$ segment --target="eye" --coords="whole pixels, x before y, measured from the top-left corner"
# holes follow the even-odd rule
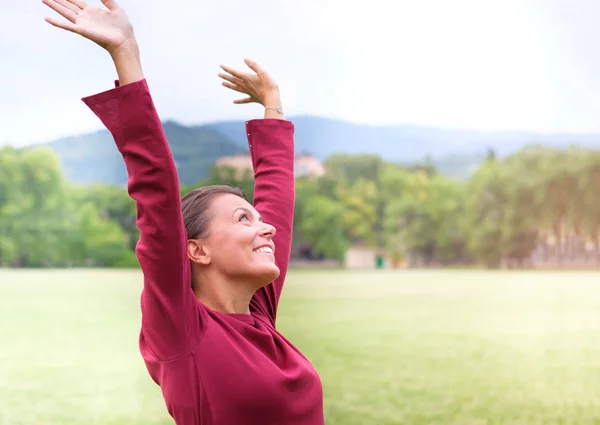
[[[240,216],[239,221],[249,220],[248,219],[248,214],[246,213],[244,213]]]

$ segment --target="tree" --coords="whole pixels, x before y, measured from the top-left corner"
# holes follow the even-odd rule
[[[135,202],[128,194],[126,188],[112,185],[92,185],[88,186],[71,186],[69,190],[71,192],[74,204],[81,206],[90,203],[100,216],[107,219],[113,220],[120,225],[122,231],[126,236],[129,248],[133,251],[139,238],[139,230],[136,224],[136,209]]]
[[[458,225],[462,211],[462,193],[461,186],[458,182],[436,175],[430,175],[420,172],[412,175],[406,180],[403,195],[388,203],[385,212],[386,248],[396,258],[407,256],[412,258],[413,262],[421,263],[428,265],[435,263],[450,263],[465,260],[465,241],[461,229]]]
[[[321,195],[316,195],[303,209],[301,213],[299,229],[304,240],[312,245],[315,252],[323,255],[326,257],[343,261],[348,246],[348,242],[344,234],[342,225],[339,218],[343,213],[343,207],[340,203],[330,199]]]
[[[57,158],[50,150],[41,148],[19,150],[7,148],[0,152],[1,171],[0,176],[0,199],[0,220],[4,242],[2,244],[2,263],[9,263],[32,267],[47,266],[55,264],[62,264],[66,261],[64,246],[61,242],[62,237],[68,229],[69,218],[64,209],[68,195]]]
[[[130,266],[136,265],[137,261],[133,257],[133,252],[129,249],[127,237],[118,223],[106,217],[102,217],[92,202],[79,206],[78,217],[73,235],[69,243],[72,248],[71,254],[76,263],[99,267]]]
[[[467,236],[467,248],[477,262],[482,263],[491,268],[495,268],[501,265],[503,257],[503,246],[499,243],[502,239],[502,223],[504,219],[504,206],[507,202],[507,197],[504,188],[504,183],[502,179],[502,165],[497,162],[487,162],[476,172],[467,186],[465,204],[465,219],[462,226]]]

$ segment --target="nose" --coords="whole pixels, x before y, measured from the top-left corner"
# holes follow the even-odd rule
[[[265,223],[261,223],[262,226],[260,231],[260,235],[266,237],[272,238],[276,235],[276,231],[275,227],[269,224]]]

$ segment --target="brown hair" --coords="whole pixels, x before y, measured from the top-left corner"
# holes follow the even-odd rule
[[[196,189],[182,197],[182,209],[183,219],[188,239],[201,239],[207,237],[209,233],[209,225],[212,217],[210,215],[209,210],[213,200],[217,196],[223,194],[233,194],[247,200],[246,196],[242,190],[235,187],[224,185],[211,185]]]

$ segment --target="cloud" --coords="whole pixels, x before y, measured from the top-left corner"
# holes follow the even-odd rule
[[[488,129],[513,128],[540,130],[600,131],[598,95],[600,63],[590,51],[596,50],[592,43],[600,35],[594,20],[600,9],[592,0],[581,0],[576,11],[564,1],[510,0],[494,3],[471,0],[425,0],[418,2],[403,0],[304,0],[300,2],[265,0],[194,1],[121,0],[136,28],[141,47],[144,68],[161,116],[188,123],[261,116],[260,107],[232,105],[235,94],[223,89],[217,76],[221,62],[242,68],[244,56],[253,57],[279,80],[287,114],[308,113],[370,123],[403,123]],[[80,101],[80,97],[111,88],[116,74],[105,52],[85,39],[49,26],[42,19],[52,12],[40,3],[27,0],[5,4],[0,19],[0,82],[0,114],[5,120],[0,127],[0,143],[23,144],[101,128],[101,124]]]

